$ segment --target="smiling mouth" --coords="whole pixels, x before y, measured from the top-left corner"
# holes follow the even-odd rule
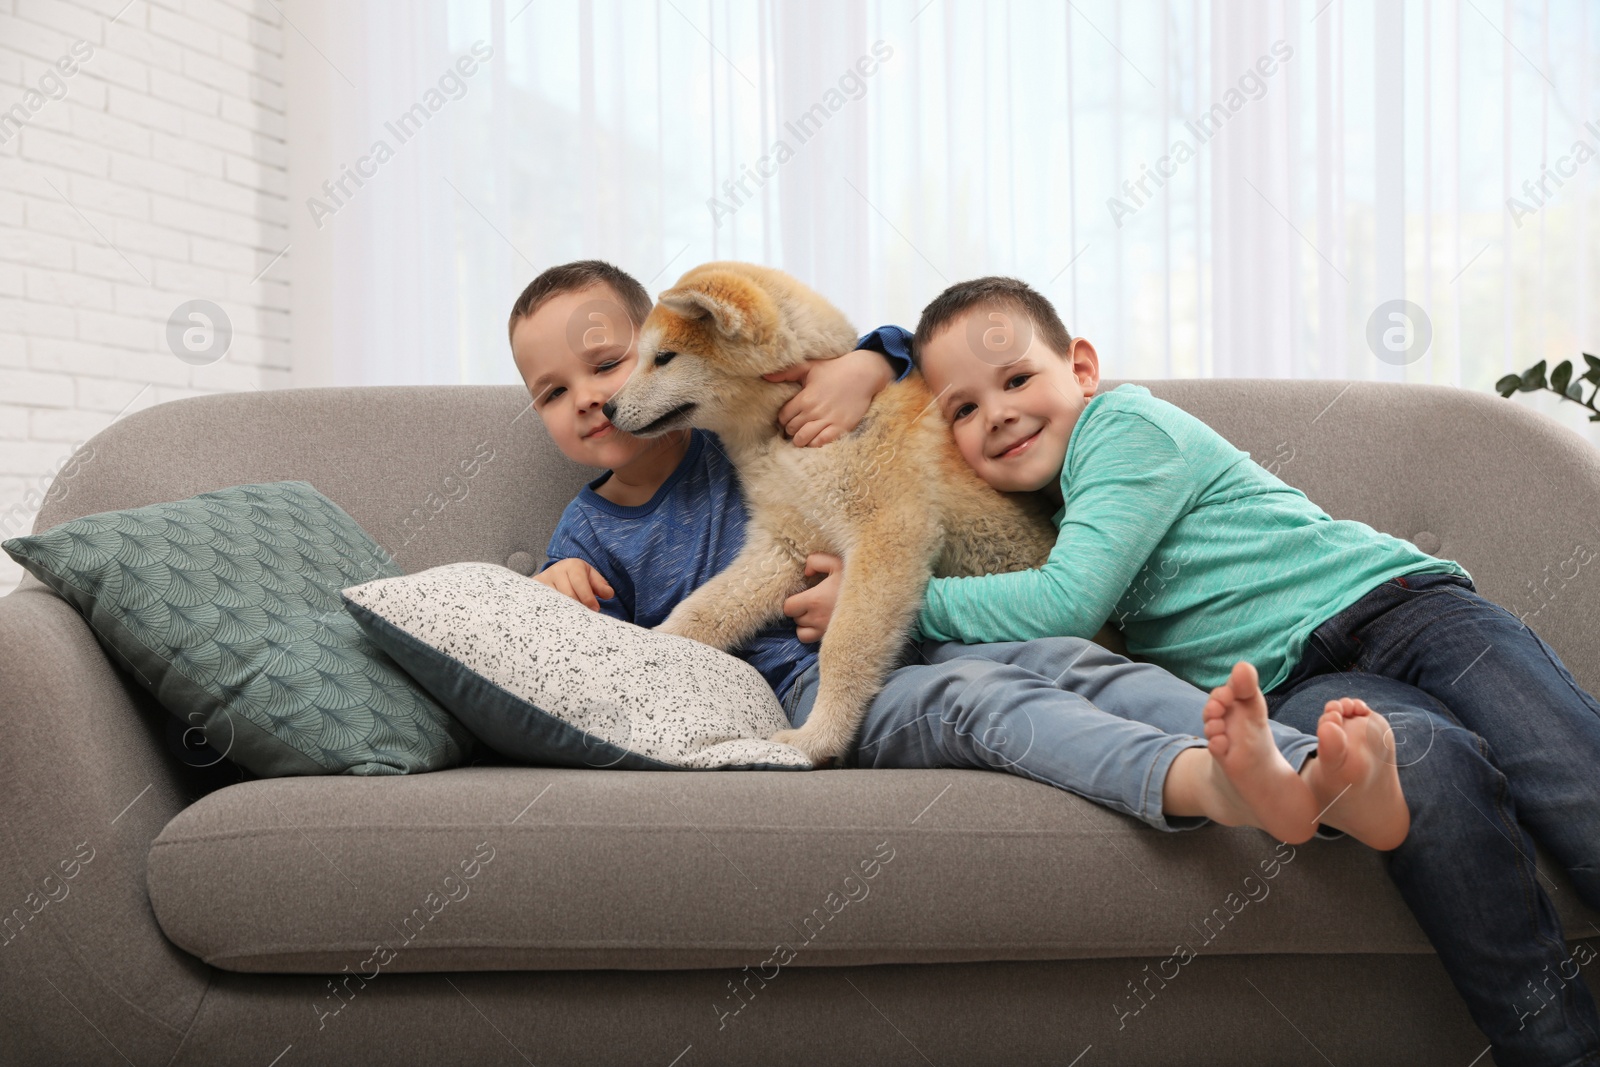
[[[697,406],[694,402],[689,402],[672,409],[644,426],[633,432],[636,436],[649,436],[666,430],[670,424],[691,412]]]
[[[1017,455],[1019,450],[1027,447],[1029,443],[1035,440],[1041,431],[1037,429],[1034,433],[1025,438],[998,454],[992,458],[999,459],[1004,459]]]
[[[616,428],[611,423],[607,422],[584,435],[584,439],[594,439],[603,435]]]

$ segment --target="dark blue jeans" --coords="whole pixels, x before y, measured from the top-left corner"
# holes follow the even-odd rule
[[[1388,872],[1430,940],[1501,1067],[1600,1065],[1600,1017],[1534,865],[1535,837],[1570,874],[1580,898],[1600,909],[1600,704],[1578,685],[1552,649],[1511,613],[1478,596],[1469,580],[1452,575],[1411,575],[1384,583],[1314,630],[1298,667],[1267,696],[1271,717],[1310,732],[1328,698],[1361,697],[1394,728],[1399,776],[1413,819],[1408,837],[1384,858]],[[1600,934],[1600,930],[1574,930],[1571,937]]]

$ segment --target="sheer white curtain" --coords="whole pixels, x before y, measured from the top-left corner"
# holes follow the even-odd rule
[[[516,381],[503,330],[511,298],[541,268],[578,257],[610,258],[658,292],[697,261],[731,257],[775,264],[820,289],[862,326],[910,323],[944,284],[988,272],[1020,275],[1055,300],[1070,330],[1095,340],[1111,376],[1358,377],[1490,387],[1505,372],[1600,351],[1596,298],[1600,282],[1600,12],[1590,0],[1141,0],[990,0],[353,0],[345,42],[359,45],[361,74],[328,104],[336,155],[354,157],[478,41],[493,54],[327,225],[339,323],[337,379],[351,382]],[[1409,320],[1388,317],[1398,300],[1416,305]]]

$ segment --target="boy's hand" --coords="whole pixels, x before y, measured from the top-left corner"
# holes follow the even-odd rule
[[[835,358],[809,360],[802,364],[763,376],[768,382],[799,381],[803,388],[779,410],[777,422],[797,447],[824,445],[854,430],[865,414],[873,399],[894,377],[888,363],[881,354],[869,349],[858,349]]]
[[[582,559],[570,558],[554,563],[531,577],[563,594],[584,604],[592,610],[599,611],[598,597],[610,598],[615,595],[614,590],[599,571]]]
[[[807,556],[804,574],[808,577],[817,573],[827,574],[821,582],[786,599],[783,606],[784,614],[796,620],[798,639],[804,643],[820,642],[830,622],[842,580],[843,561],[839,556],[827,553],[812,553]]]

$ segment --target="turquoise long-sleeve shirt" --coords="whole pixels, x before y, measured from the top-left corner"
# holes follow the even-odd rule
[[[924,637],[973,643],[1026,640],[1049,636],[1092,637],[1108,620],[1122,629],[1129,651],[1205,689],[1224,683],[1235,661],[1246,659],[1257,667],[1264,691],[1282,682],[1299,660],[1311,630],[1385,580],[1420,572],[1468,573],[1456,563],[1423,553],[1411,544],[1354,520],[1334,520],[1299,491],[1277,478],[1198,419],[1136,385],[1126,384],[1090,400],[1072,431],[1060,476],[1063,507],[1053,516],[1060,533],[1046,563],[1038,569],[975,577],[937,578],[930,581],[918,623]]]

